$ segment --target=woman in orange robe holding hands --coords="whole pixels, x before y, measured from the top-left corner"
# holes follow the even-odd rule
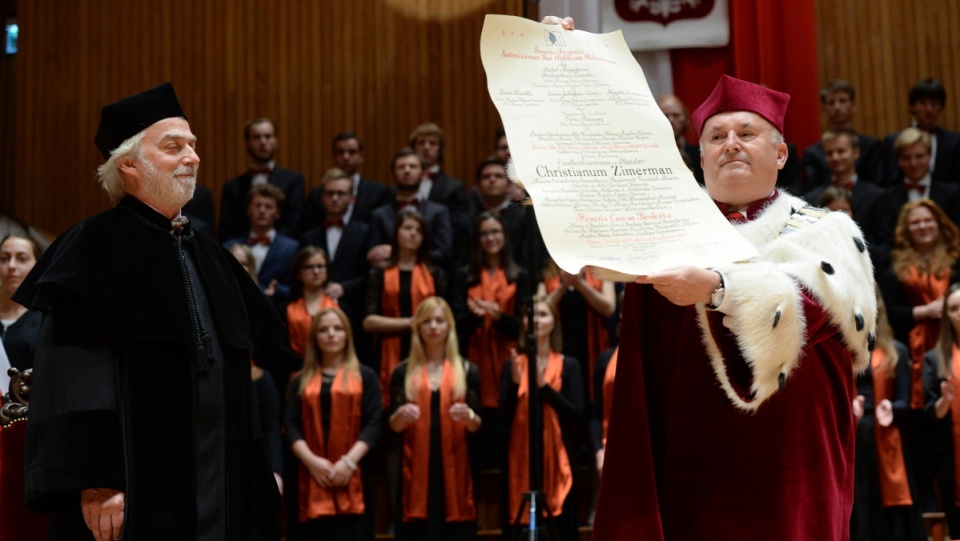
[[[555,517],[562,540],[575,541],[578,533],[579,512],[573,473],[575,469],[578,430],[583,418],[584,403],[579,364],[577,360],[562,353],[562,338],[556,308],[541,296],[533,298],[534,306],[534,335],[537,346],[538,385],[542,404],[543,426],[543,486],[549,511]],[[512,527],[519,527],[516,520],[523,493],[529,492],[529,437],[527,357],[524,353],[504,362],[501,379],[501,419],[511,430],[508,458],[508,516]],[[526,510],[521,516],[520,522],[525,524],[528,517]],[[525,335],[521,334],[521,347],[525,347]]]
[[[355,352],[349,320],[341,310],[329,307],[313,318],[302,371],[291,382],[286,411],[286,438],[299,462],[299,520],[306,540],[360,541],[373,539],[372,528],[363,523],[363,516],[372,500],[367,479],[359,467],[380,436],[382,409],[379,383],[374,370],[360,364]]]
[[[401,541],[433,540],[462,541],[475,539],[478,531],[474,498],[475,481],[469,434],[475,433],[481,427],[479,376],[476,366],[460,357],[452,312],[445,300],[438,297],[429,297],[420,304],[414,317],[410,357],[396,368],[392,374],[389,425],[394,432],[403,433],[402,490],[402,519],[397,527],[397,539]]]

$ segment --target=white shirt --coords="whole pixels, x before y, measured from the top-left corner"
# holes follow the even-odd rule
[[[439,173],[440,169],[438,165],[434,165],[426,171],[424,176],[419,187],[418,198],[422,201],[428,200],[430,192],[432,189],[433,181],[426,173],[432,173],[434,174]]]
[[[266,184],[269,176],[268,174],[259,173],[252,176],[251,186]],[[271,172],[275,167],[275,161],[270,161],[266,166]],[[260,168],[257,166],[251,166],[251,169],[255,167]]]
[[[328,259],[332,262],[335,258],[339,244],[343,234],[343,227],[325,227],[328,252]]]
[[[908,201],[913,202],[929,198],[930,190],[932,181],[931,174],[929,173],[916,183],[924,188],[923,193],[921,194],[914,190],[908,191]]]

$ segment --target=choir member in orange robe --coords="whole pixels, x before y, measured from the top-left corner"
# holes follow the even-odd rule
[[[557,267],[552,259],[547,261],[543,274],[543,289],[539,292],[546,293],[551,303],[556,306],[560,315],[564,342],[563,353],[572,356],[581,362],[581,380],[585,386],[584,393],[590,403],[593,399],[593,372],[597,356],[610,347],[608,321],[616,309],[616,293],[612,282],[602,280],[594,276],[590,269],[586,269],[576,274],[571,274]]]
[[[476,540],[477,528],[475,498],[475,479],[471,449],[471,436],[481,427],[479,374],[475,365],[460,357],[452,310],[441,297],[429,297],[420,304],[414,317],[410,357],[392,373],[389,425],[394,432],[403,433],[402,488],[401,520],[397,526],[396,537],[399,541],[434,539],[449,541]]]
[[[933,442],[929,439],[931,433],[930,420],[923,412],[924,402],[922,371],[924,354],[935,346],[939,337],[944,294],[949,284],[957,275],[957,265],[960,260],[960,232],[941,208],[932,200],[924,199],[905,204],[899,214],[894,235],[894,247],[890,256],[892,263],[881,280],[881,287],[895,337],[908,346],[910,362],[910,393],[908,419],[905,425],[904,437],[916,479],[917,496],[922,510],[927,513],[936,509],[933,479],[935,472],[931,471]]]
[[[368,367],[359,364],[355,351],[348,317],[339,308],[328,308],[320,311],[311,321],[303,368],[290,384],[286,413],[286,438],[299,462],[297,509],[287,511],[297,513],[305,541],[325,540],[346,541],[373,540],[373,530],[363,519],[365,512],[369,517],[372,499],[363,459],[375,445],[381,430],[382,407],[379,382],[376,373]]]
[[[579,511],[574,479],[579,426],[582,421],[584,406],[580,367],[577,360],[562,353],[563,348],[558,311],[543,296],[533,298],[534,306],[534,333],[537,349],[538,384],[542,403],[543,435],[542,489],[546,496],[546,504],[557,525],[562,541],[575,541],[578,534]],[[501,421],[511,428],[508,457],[508,482],[507,513],[511,529],[527,523],[529,511],[525,509],[517,522],[523,494],[529,491],[529,431],[527,355],[515,355],[505,362],[501,374]],[[520,346],[524,347],[525,337],[521,334]]]
[[[300,294],[286,306],[285,313],[289,337],[289,347],[300,356],[304,356],[309,338],[309,331],[312,319],[323,309],[339,307],[338,301],[327,295],[325,290],[329,282],[328,259],[324,249],[313,246],[307,246],[300,249],[294,257],[291,264],[292,289]]]
[[[960,498],[957,490],[960,459],[960,397],[956,397],[958,388],[957,379],[960,374],[960,284],[952,284],[948,290],[942,313],[941,333],[937,346],[924,357],[924,386],[927,412],[931,419],[930,429],[931,467],[939,487],[939,504],[937,510],[945,511],[950,533],[960,531]]]
[[[871,362],[865,371],[857,376],[856,382],[858,395],[853,403],[854,415],[859,420],[857,425],[853,511],[851,517],[851,541],[872,541],[918,539],[924,538],[922,524],[912,491],[912,475],[905,457],[901,428],[906,421],[910,392],[909,352],[904,344],[894,340],[882,299],[878,299],[876,347],[871,354]]]
[[[457,320],[458,336],[462,338],[461,349],[480,371],[482,395],[482,415],[495,419],[499,403],[500,377],[503,361],[511,356],[511,349],[515,349],[522,315],[521,307],[529,296],[527,272],[515,263],[503,219],[495,212],[484,212],[479,215],[474,225],[473,243],[470,248],[469,265],[458,271],[451,296],[451,306]],[[499,467],[506,435],[498,430],[499,423],[488,423],[480,432],[485,467]]]
[[[618,359],[618,349],[614,348],[603,353],[597,359],[594,376],[594,400],[591,421],[591,434],[595,458],[595,464],[598,475],[602,475],[603,461],[605,451],[616,371]]]
[[[421,214],[410,206],[400,211],[396,220],[392,240],[391,258],[386,269],[372,268],[369,276],[366,303],[366,316],[363,322],[364,332],[378,335],[380,351],[380,379],[385,402],[384,407],[388,405],[390,379],[392,372],[409,351],[412,317],[418,306],[425,298],[435,295],[444,295],[446,288],[446,279],[443,270],[430,264],[430,232],[427,222]]]

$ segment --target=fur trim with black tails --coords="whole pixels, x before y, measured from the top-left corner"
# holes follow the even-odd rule
[[[740,350],[752,373],[751,397],[742,397],[734,389],[726,373],[726,362],[710,330],[704,305],[697,305],[698,319],[714,372],[728,397],[739,408],[753,412],[783,385],[788,384],[791,372],[799,365],[807,335],[803,310],[801,289],[816,300],[829,315],[829,322],[840,332],[845,346],[852,354],[854,370],[859,371],[867,366],[876,331],[876,302],[872,265],[859,228],[847,215],[837,212],[829,213],[798,228],[783,228],[791,216],[805,205],[801,199],[782,193],[756,220],[734,226],[759,250],[759,256],[746,262],[721,265],[714,268],[725,276],[725,324],[735,336]]]

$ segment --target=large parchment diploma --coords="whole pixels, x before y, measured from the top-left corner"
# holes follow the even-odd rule
[[[677,147],[671,126],[658,107],[641,70],[619,32],[604,34],[571,31],[513,16],[487,15],[481,37],[481,54],[491,96],[503,120],[516,172],[531,196],[546,246],[559,267],[571,273],[592,265],[607,279],[625,280],[682,265],[706,267],[755,257],[758,253],[728,222],[685,166]]]

